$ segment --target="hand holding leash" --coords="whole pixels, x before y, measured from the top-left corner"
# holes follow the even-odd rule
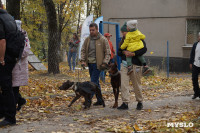
[[[81,64],[81,68],[82,66],[84,70],[86,66],[86,64],[87,63],[83,62]]]

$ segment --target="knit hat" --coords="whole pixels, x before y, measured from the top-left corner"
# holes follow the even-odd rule
[[[137,22],[138,24],[137,20],[131,20],[127,22],[127,26],[129,29],[133,29],[137,28]]]
[[[124,32],[128,32],[127,28],[127,24],[126,21],[122,27],[121,26],[121,31]]]
[[[113,35],[109,33],[105,33],[104,36],[107,37],[108,36],[109,37]]]

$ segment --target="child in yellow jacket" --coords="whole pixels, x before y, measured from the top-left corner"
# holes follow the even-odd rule
[[[126,35],[124,42],[121,46],[120,48],[123,50],[124,49],[125,49],[131,52],[134,52],[143,48],[144,46],[142,40],[146,39],[145,38],[145,35],[140,32],[137,28],[137,20],[131,20],[127,22],[127,27],[128,33]],[[143,72],[143,74],[147,73],[149,70],[148,65],[147,67],[146,62],[143,56],[139,56],[136,58],[138,58],[144,67]],[[132,61],[132,57],[126,57],[127,64],[128,70],[127,74],[130,75],[132,71],[133,73]]]

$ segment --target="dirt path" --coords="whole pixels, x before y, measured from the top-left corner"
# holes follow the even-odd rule
[[[70,115],[60,115],[56,116],[56,115],[51,118],[46,119],[41,121],[29,122],[11,127],[0,129],[0,133],[25,133],[29,132],[36,133],[57,133],[80,132],[102,132],[111,131],[111,128],[116,128],[121,126],[134,125],[135,122],[140,119],[145,120],[166,119],[175,117],[175,115],[183,113],[189,111],[194,111],[200,109],[200,99],[191,100],[191,96],[185,96],[178,96],[161,99],[160,100],[146,101],[144,103],[144,109],[141,111],[137,111],[135,108],[138,103],[132,100],[129,106],[129,110],[125,111],[122,111],[115,109],[110,108],[111,104],[108,100],[106,103],[107,106],[105,108],[92,106],[89,110],[86,110],[74,113]],[[121,99],[120,102],[121,104]]]

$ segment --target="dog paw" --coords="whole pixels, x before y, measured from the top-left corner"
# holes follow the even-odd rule
[[[113,108],[117,108],[118,106],[118,104],[114,104],[113,107]]]

